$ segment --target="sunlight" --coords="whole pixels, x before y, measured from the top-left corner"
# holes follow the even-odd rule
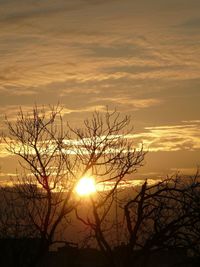
[[[89,195],[94,193],[96,192],[96,188],[95,179],[92,177],[84,176],[86,177],[82,177],[77,184],[75,190],[78,195],[83,196]]]

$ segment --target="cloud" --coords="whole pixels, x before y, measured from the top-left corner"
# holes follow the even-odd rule
[[[101,112],[105,112],[106,110],[106,106],[104,105],[92,105],[94,106],[85,107],[78,109],[63,108],[62,111],[62,113],[63,115],[68,114],[75,113],[90,112],[98,111]]]
[[[97,102],[101,101],[103,103],[112,103],[118,107],[123,107],[123,110],[136,110],[144,108],[148,108],[154,106],[160,105],[162,102],[162,100],[160,99],[149,98],[145,99],[138,99],[129,97],[125,97],[122,95],[117,95],[119,96],[107,97],[93,97],[91,101],[92,102]]]
[[[146,108],[157,105],[161,104],[162,101],[159,99],[155,99],[152,98],[148,99],[138,99],[132,100],[132,104],[133,104],[135,108],[139,109],[142,108]]]
[[[36,95],[40,94],[42,90],[53,85],[58,94],[62,94],[59,84],[66,87],[66,91],[72,87],[76,88],[84,86],[91,91],[91,86],[94,91],[94,86],[100,90],[105,85],[114,85],[117,91],[121,84],[126,84],[128,90],[132,90],[132,86],[139,83],[144,86],[143,91],[148,90],[146,83],[156,83],[155,87],[159,86],[162,87],[166,81],[185,81],[199,78],[199,74],[200,68],[198,58],[199,47],[194,44],[180,45],[174,44],[182,41],[179,40],[172,44],[172,40],[164,39],[165,45],[158,45],[155,40],[151,40],[151,36],[144,41],[136,35],[133,43],[129,42],[123,45],[123,40],[119,39],[116,44],[113,40],[106,49],[108,50],[103,56],[101,50],[106,48],[100,43],[97,50],[97,43],[89,44],[82,44],[82,39],[79,40],[79,45],[75,45],[73,37],[70,43],[66,38],[57,39],[44,37],[41,35],[38,37],[31,36],[12,38],[8,36],[5,42],[0,44],[4,51],[4,53],[1,58],[0,92],[5,92],[11,95]],[[98,42],[105,42],[103,38]],[[96,53],[91,53],[96,48]],[[13,43],[17,44],[13,47]],[[171,53],[172,49],[175,52]]]
[[[19,106],[28,111],[35,102],[44,104],[55,103],[60,99],[65,108],[63,112],[68,116],[72,117],[75,123],[79,123],[80,118],[87,117],[89,112],[95,109],[103,111],[106,104],[112,108],[117,107],[120,111],[130,113],[134,111],[134,115],[138,123],[145,125],[178,125],[181,120],[198,120],[199,96],[200,50],[198,34],[188,35],[189,29],[197,29],[199,24],[199,14],[200,1],[192,0],[162,0],[120,1],[90,0],[60,1],[44,0],[39,1],[19,0],[0,0],[1,9],[0,14],[1,38],[0,47],[1,62],[0,71],[0,113],[7,113],[10,118],[14,119]],[[191,132],[186,131],[187,123],[183,121],[181,130],[186,134],[187,138],[185,138],[170,128],[155,129],[145,128],[142,134],[147,143],[155,150],[180,149],[197,149],[197,141]]]
[[[32,114],[34,106],[30,105],[23,105],[23,107],[22,107],[18,105],[5,105],[5,106],[0,108],[0,113],[2,117],[2,120],[1,120],[3,123],[3,116],[8,118],[9,121],[15,121],[18,114],[19,114],[20,110],[22,110],[23,114]],[[103,112],[105,112],[107,108],[106,107],[105,105],[96,105],[84,106],[81,108],[69,108],[64,105],[61,104],[61,111],[62,115],[64,115],[74,113],[92,112],[96,111]],[[50,107],[41,105],[42,106],[38,106],[38,109],[43,108],[46,110],[48,116],[49,110],[49,108]],[[3,127],[3,124],[0,126]]]
[[[184,22],[178,25],[175,26],[178,28],[180,28],[184,30],[195,30],[199,31],[200,23],[200,17],[195,17],[197,18],[192,18],[188,20],[184,21]]]
[[[2,107],[0,107],[0,111],[1,117],[4,117],[5,119],[5,115],[9,120],[9,121],[13,121],[17,119],[16,118],[20,111],[20,105],[6,105]],[[25,105],[24,104],[22,109],[24,114],[28,113],[32,113],[33,109],[33,106]],[[2,120],[3,122],[3,119]]]
[[[5,144],[1,142],[0,145],[0,158],[4,158],[5,157],[10,156],[10,153],[7,151],[6,146]]]
[[[137,141],[143,142],[145,149],[156,152],[159,151],[177,151],[184,150],[189,151],[200,150],[200,136],[199,138],[200,125],[199,120],[194,121],[188,121],[187,124],[183,122],[182,124],[176,125],[168,125],[148,127],[144,128],[145,132],[134,135],[130,135],[129,138],[133,138]]]
[[[181,168],[179,169],[175,168],[171,168],[170,171],[174,173],[178,173],[177,172],[182,175],[188,175],[192,176],[190,175],[195,175],[197,170],[197,167],[196,169],[194,165],[194,168]]]
[[[68,1],[17,1],[10,0],[1,2],[4,11],[0,18],[1,28],[1,42],[0,47],[1,51],[0,82],[0,96],[3,102],[7,97],[21,99],[41,99],[47,103],[51,102],[56,98],[67,96],[71,99],[73,94],[82,92],[84,105],[89,104],[89,99],[93,97],[94,93],[100,97],[106,94],[108,98],[110,93],[117,95],[119,91],[124,92],[123,98],[129,97],[133,99],[138,92],[140,86],[141,98],[155,98],[144,95],[150,90],[156,92],[159,87],[160,92],[169,86],[169,82],[183,82],[199,78],[200,69],[198,56],[199,52],[198,39],[191,41],[189,37],[175,34],[170,25],[169,14],[172,13],[172,25],[179,24],[187,19],[185,12],[187,5],[185,0],[179,13],[181,19],[175,17],[174,13],[181,2],[168,1],[168,3],[154,0],[151,4],[147,1],[138,2],[130,1],[123,3],[119,1],[90,1],[77,0],[72,2]],[[188,8],[189,16],[196,11],[195,1],[191,1]],[[161,24],[165,26],[162,30],[157,26]],[[88,96],[84,98],[84,92]],[[162,16],[163,12],[167,15]]]

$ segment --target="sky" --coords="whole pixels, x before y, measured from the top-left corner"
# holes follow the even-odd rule
[[[4,115],[7,114],[9,119],[14,120],[20,105],[24,111],[29,111],[35,103],[42,105],[61,103],[64,108],[64,115],[66,119],[78,125],[81,120],[90,116],[92,111],[97,110],[101,112],[105,111],[107,105],[110,111],[115,108],[122,114],[131,115],[134,128],[134,137],[137,142],[143,142],[145,149],[149,151],[138,176],[145,177],[161,177],[179,171],[184,174],[192,174],[200,163],[200,110],[199,106],[200,94],[200,0],[194,0],[57,0],[0,0],[0,115],[0,128],[4,129]],[[0,180],[15,172],[14,158],[6,154],[2,144],[0,144]]]

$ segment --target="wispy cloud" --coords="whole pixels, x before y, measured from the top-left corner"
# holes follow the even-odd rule
[[[0,143],[0,158],[3,158],[9,156],[10,154],[6,149],[6,147],[4,143]]]
[[[93,111],[105,112],[106,110],[106,106],[104,105],[92,105],[94,106],[85,107],[78,109],[63,108],[62,111],[63,116],[65,114],[75,113],[88,112],[95,112]]]
[[[118,107],[123,106],[124,110],[136,110],[140,109],[147,108],[154,106],[160,105],[162,102],[162,100],[160,99],[149,98],[145,99],[135,99],[137,98],[132,99],[131,97],[126,97],[126,99],[123,95],[119,96],[107,97],[93,97],[91,100],[91,102],[103,101],[101,102],[105,103],[112,103]]]
[[[200,56],[200,37],[198,33],[200,1],[194,0],[146,0],[136,1],[128,0],[124,1],[116,0],[76,0],[72,1],[60,0],[56,1],[48,0],[35,1],[23,0],[0,0],[0,54],[1,58],[0,73],[0,116],[5,113],[14,120],[19,105],[23,106],[23,110],[29,111],[36,101],[39,104],[54,104],[59,101],[64,104],[64,116],[73,119],[74,124],[78,124],[84,118],[95,109],[103,112],[105,105],[130,114],[134,113],[134,117],[139,124],[141,134],[139,139],[144,141],[153,151],[175,151],[199,149],[197,133],[199,116]],[[145,125],[152,125],[155,127],[142,129]],[[168,128],[155,128],[162,124]],[[183,120],[191,121],[178,123]],[[3,118],[0,122],[2,127]],[[174,129],[170,128],[173,123]]]
[[[186,31],[190,30],[191,31],[199,31],[200,23],[200,17],[195,17],[197,18],[191,18],[185,21],[178,25],[175,26],[178,28]]]
[[[197,121],[193,121],[176,125],[168,125],[149,127],[145,127],[145,132],[133,136],[131,135],[129,136],[130,138],[135,137],[137,141],[142,141],[146,149],[156,152],[159,151],[180,151],[187,150],[192,151],[200,149],[200,138],[199,134],[200,128],[200,124],[198,120]]]
[[[131,0],[122,4],[118,1],[72,1],[59,1],[55,4],[51,1],[41,1],[37,3],[30,3],[26,1],[20,1],[20,6],[10,0],[2,3],[4,10],[0,20],[1,26],[1,48],[3,52],[1,56],[0,79],[0,93],[5,94],[27,96],[37,96],[47,87],[61,83],[69,90],[72,83],[75,87],[88,85],[88,90],[98,86],[99,90],[103,90],[102,84],[115,84],[117,90],[120,86],[121,81],[127,84],[129,91],[133,90],[129,84],[143,83],[143,91],[147,90],[146,81],[157,83],[161,88],[164,81],[194,79],[199,77],[199,62],[198,58],[199,48],[196,41],[190,43],[190,38],[181,35],[177,37],[167,23],[167,21],[163,22],[165,26],[162,31],[156,27],[162,22],[161,16],[153,16],[155,11],[153,6],[159,4],[155,0],[152,6],[146,1],[140,4],[133,4]],[[164,1],[160,3],[160,12],[167,12],[167,16],[179,4],[175,2],[166,5]],[[182,7],[180,17],[185,20],[185,10],[192,14],[185,3]],[[152,17],[156,18],[152,26],[145,22]],[[144,17],[139,18],[136,10],[143,10]],[[60,96],[64,92],[58,87],[54,88]],[[177,18],[173,16],[172,21],[177,24]],[[153,27],[157,32],[148,32]],[[193,0],[189,6],[194,7]],[[126,20],[120,18],[126,15]],[[192,8],[194,13],[197,8]],[[121,16],[119,10],[123,10]],[[132,11],[136,12],[134,17]],[[115,9],[112,8],[115,3]],[[137,26],[142,23],[141,27]],[[136,25],[134,29],[132,25]]]

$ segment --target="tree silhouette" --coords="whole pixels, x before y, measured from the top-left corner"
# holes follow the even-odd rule
[[[12,217],[7,216],[13,226],[12,229],[16,228],[16,224],[20,230],[17,236],[22,236],[37,237],[41,239],[39,250],[39,254],[43,254],[54,240],[55,233],[59,225],[74,208],[74,204],[71,197],[76,180],[72,172],[72,168],[70,164],[73,164],[73,159],[69,159],[69,155],[62,151],[64,142],[68,138],[63,128],[63,123],[61,115],[61,110],[58,106],[50,108],[50,112],[46,112],[44,108],[40,109],[36,105],[32,112],[27,114],[20,109],[16,121],[9,121],[6,117],[6,122],[8,133],[4,135],[3,139],[7,146],[7,150],[18,157],[21,168],[21,172],[18,178],[10,192],[14,194],[15,202],[10,197],[9,206],[12,207]],[[27,229],[31,229],[31,236],[27,233]],[[21,216],[20,212],[24,212],[24,217]],[[69,147],[65,145],[66,151]],[[13,214],[15,214],[15,219],[14,221]]]
[[[29,266],[33,265],[47,252],[49,248],[56,240],[58,231],[68,228],[74,210],[77,219],[86,227],[86,238],[94,240],[106,258],[108,266],[149,266],[149,260],[154,253],[176,249],[184,249],[192,256],[200,256],[200,182],[198,173],[193,177],[182,177],[178,175],[150,184],[146,181],[131,194],[120,193],[122,182],[126,182],[126,178],[133,174],[143,163],[145,153],[142,146],[136,150],[133,140],[129,134],[133,130],[129,127],[131,118],[114,111],[110,113],[107,109],[104,113],[94,112],[91,118],[84,121],[80,127],[73,127],[63,121],[62,110],[59,106],[50,107],[49,111],[34,106],[32,113],[26,113],[21,109],[17,115],[16,121],[10,121],[6,118],[7,131],[3,138],[9,152],[18,157],[21,168],[17,179],[13,180],[13,187],[1,188],[0,237],[4,238],[39,239],[38,254],[34,254],[35,260]],[[75,189],[80,179],[85,176],[92,176],[96,184],[96,193],[83,197],[78,196]],[[123,223],[116,220],[116,212],[115,207],[120,208],[120,219],[124,214],[125,224],[125,232],[120,241],[114,234]],[[120,247],[118,241],[125,243]],[[114,248],[117,244],[119,248]]]
[[[114,226],[114,222],[110,218],[112,212],[111,208],[116,199],[115,196],[121,182],[129,175],[136,171],[137,168],[141,166],[145,155],[142,147],[136,151],[133,141],[127,138],[129,133],[128,127],[131,119],[128,117],[121,118],[119,113],[115,112],[110,113],[108,111],[103,117],[98,113],[93,114],[92,120],[86,120],[84,129],[76,129],[72,131],[78,139],[81,140],[83,146],[75,148],[80,150],[80,160],[87,170],[91,165],[91,174],[96,178],[97,184],[97,188],[102,188],[93,196],[91,195],[87,203],[89,206],[89,212],[83,211],[80,205],[76,207],[76,216],[89,230],[90,236],[94,237],[99,247],[108,260],[108,266],[115,266],[112,248],[108,237],[110,229]]]
[[[8,132],[3,138],[9,152],[19,157],[21,169],[21,172],[17,182],[12,190],[15,196],[19,200],[15,202],[15,208],[11,202],[11,207],[15,209],[15,213],[18,219],[9,218],[13,223],[13,230],[17,225],[21,232],[22,236],[25,235],[25,228],[32,229],[29,234],[31,233],[33,237],[39,237],[41,241],[40,254],[42,255],[54,241],[55,234],[61,224],[71,212],[72,210],[76,209],[77,218],[81,218],[80,210],[83,210],[81,203],[74,195],[74,190],[76,185],[80,178],[86,175],[92,175],[95,179],[98,186],[105,187],[109,182],[110,190],[100,190],[96,199],[91,198],[92,212],[92,217],[86,221],[82,218],[83,222],[89,223],[101,250],[112,260],[110,246],[104,234],[104,224],[112,203],[114,194],[119,184],[125,176],[134,172],[142,163],[144,156],[142,148],[138,150],[134,149],[132,141],[125,136],[129,133],[127,128],[130,122],[130,118],[126,116],[122,117],[119,113],[106,111],[105,113],[94,112],[91,119],[85,120],[80,128],[73,128],[68,124],[64,125],[61,114],[62,110],[59,106],[53,107],[48,112],[35,106],[31,113],[26,113],[22,110],[18,113],[16,122],[6,120]],[[20,212],[17,211],[17,205],[25,215],[26,220],[21,220]]]
[[[173,176],[149,186],[146,180],[134,198],[130,200],[125,204],[124,209],[127,227],[128,236],[127,251],[127,255],[129,262],[133,261],[134,250],[140,250],[137,256],[142,255],[143,266],[148,265],[148,259],[154,252],[170,250],[182,248],[189,252],[193,251],[193,255],[199,255],[199,225],[200,211],[199,207],[200,185],[198,172],[194,177],[183,178],[178,175],[174,177]]]

